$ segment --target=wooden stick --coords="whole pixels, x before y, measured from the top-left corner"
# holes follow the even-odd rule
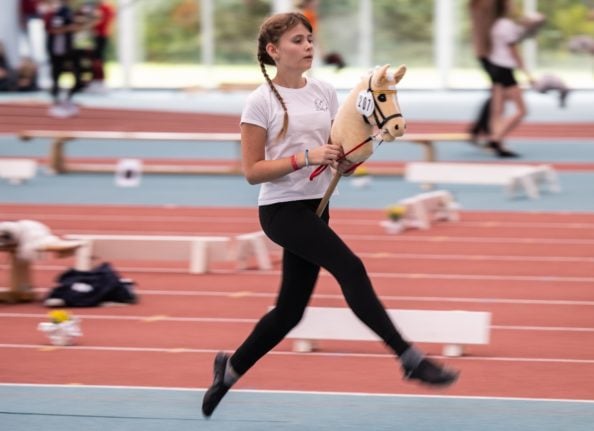
[[[336,171],[332,180],[316,211],[316,215],[321,216],[325,209],[328,204],[329,200],[335,189],[342,175],[337,171]]]

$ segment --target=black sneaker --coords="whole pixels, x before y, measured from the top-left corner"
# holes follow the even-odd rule
[[[496,156],[502,158],[518,158],[519,154],[503,148],[499,142],[492,141],[488,143],[487,148],[488,148],[492,149]]]
[[[224,376],[227,363],[230,356],[220,351],[215,357],[213,370],[214,376],[212,385],[206,392],[203,399],[202,408],[202,412],[205,417],[210,417],[217,406],[231,387],[224,383]]]
[[[413,369],[408,369],[404,368],[404,380],[417,380],[424,384],[438,386],[446,386],[455,382],[459,375],[459,371],[451,370],[441,365],[434,362],[427,358],[423,358],[421,362]]]
[[[501,149],[497,154],[498,157],[503,158],[517,158],[521,156],[519,154],[509,150],[503,149]]]

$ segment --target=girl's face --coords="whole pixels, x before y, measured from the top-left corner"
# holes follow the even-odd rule
[[[313,59],[313,35],[302,23],[286,31],[281,37],[277,45],[268,44],[267,49],[268,53],[274,60],[279,67],[299,70],[304,71],[311,68]]]

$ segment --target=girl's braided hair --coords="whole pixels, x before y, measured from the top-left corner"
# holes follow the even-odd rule
[[[302,23],[311,33],[313,30],[311,24],[303,14],[290,12],[292,13],[282,13],[273,15],[264,21],[260,28],[258,39],[258,46],[257,57],[262,73],[275,96],[279,101],[283,109],[284,113],[283,125],[276,139],[283,138],[287,131],[289,119],[286,104],[267,73],[265,65],[275,66],[275,60],[266,52],[266,46],[270,43],[277,45],[282,35],[287,31]]]

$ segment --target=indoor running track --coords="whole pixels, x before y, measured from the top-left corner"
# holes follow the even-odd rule
[[[462,371],[460,382],[448,389],[431,390],[403,381],[397,364],[380,343],[323,342],[319,353],[293,354],[289,340],[282,343],[241,380],[209,421],[202,418],[199,410],[203,389],[210,384],[212,358],[217,351],[234,349],[273,300],[279,278],[278,265],[271,271],[250,270],[238,273],[225,264],[206,275],[188,275],[184,263],[113,261],[122,275],[136,280],[141,299],[138,305],[73,310],[82,318],[84,335],[76,347],[52,348],[36,329],[48,311],[39,304],[0,305],[2,363],[0,370],[0,421],[5,429],[23,430],[114,429],[287,430],[384,429],[439,430],[590,430],[594,419],[594,213],[544,213],[464,212],[459,223],[441,223],[427,231],[408,231],[401,235],[388,235],[381,230],[382,210],[333,210],[333,225],[364,260],[377,291],[388,308],[460,309],[492,312],[491,344],[469,348],[462,358],[437,358]],[[56,234],[81,233],[197,234],[230,235],[258,230],[255,209],[225,208],[101,207],[101,212],[91,206],[0,205],[0,211],[6,219],[33,218],[49,225]],[[42,293],[72,261],[47,258],[35,266],[35,281]],[[312,305],[345,306],[337,284],[323,271]],[[6,285],[7,262],[2,255],[0,283]],[[439,356],[440,345],[421,345],[430,355]]]

